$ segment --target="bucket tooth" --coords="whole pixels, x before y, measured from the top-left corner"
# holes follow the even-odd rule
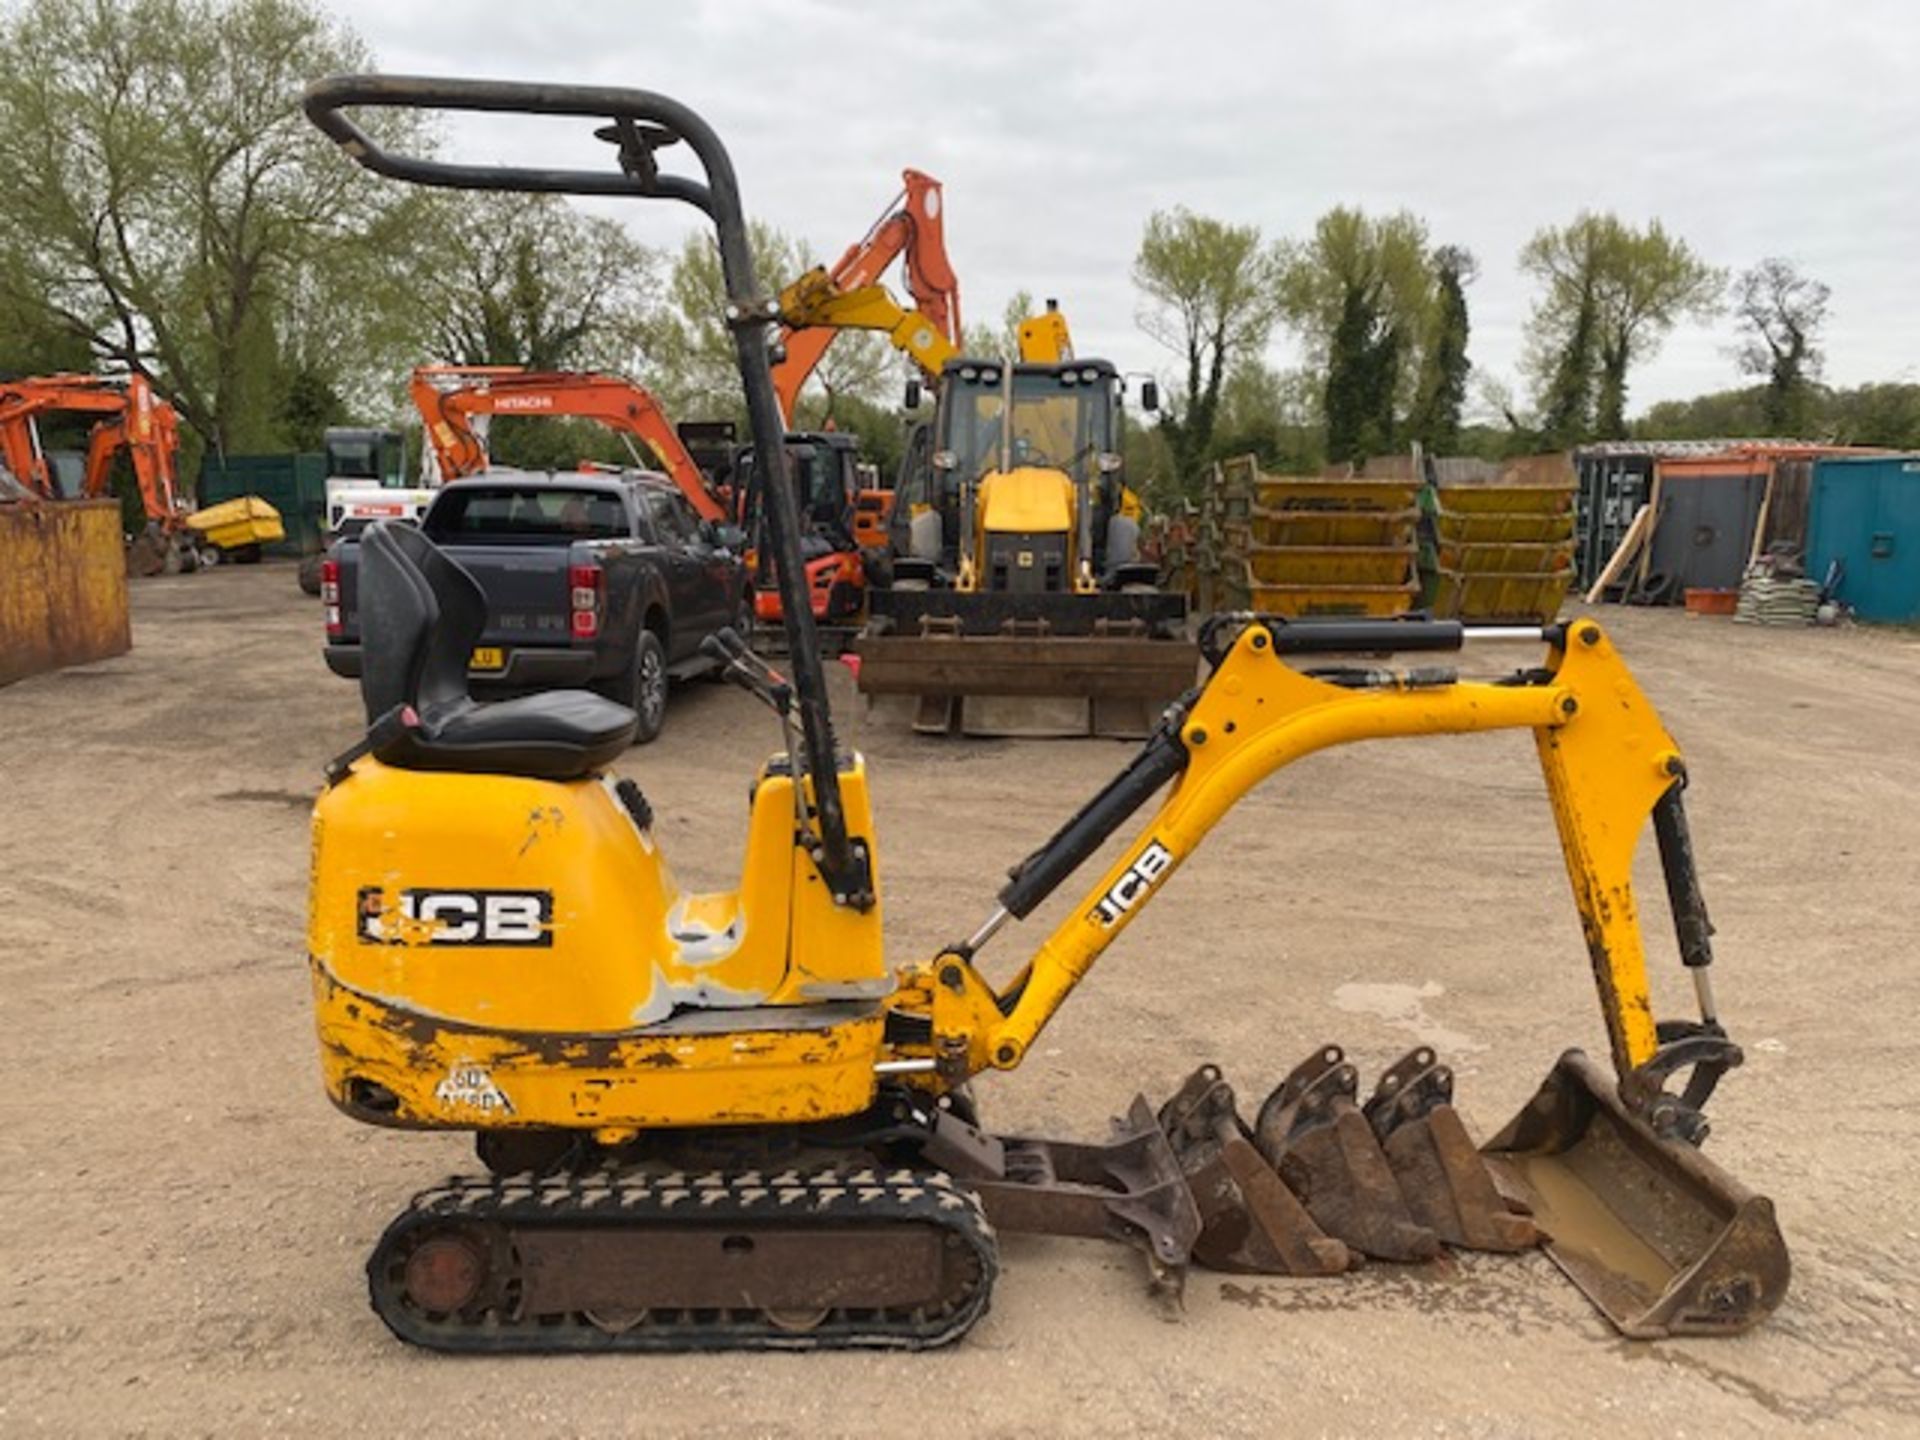
[[[1365,1255],[1386,1260],[1410,1262],[1432,1259],[1439,1251],[1439,1237],[1415,1219],[1401,1193],[1391,1165],[1357,1103],[1357,1073],[1338,1046],[1327,1045],[1297,1067],[1263,1103],[1254,1128],[1255,1147],[1298,1197],[1321,1229]]]
[[[1429,1047],[1416,1047],[1385,1071],[1363,1108],[1413,1217],[1447,1244],[1468,1249],[1501,1252],[1520,1252],[1539,1244],[1539,1230],[1528,1216],[1515,1212],[1501,1194],[1452,1102],[1453,1075]]]
[[[1622,1333],[1632,1338],[1731,1334],[1753,1327],[1778,1307],[1788,1288],[1791,1264],[1770,1200],[1749,1191],[1685,1141],[1663,1138],[1620,1100],[1613,1075],[1579,1050],[1565,1053],[1529,1104],[1484,1149],[1497,1178],[1525,1200],[1542,1228],[1550,1256]]]
[[[1324,1233],[1298,1199],[1256,1151],[1237,1112],[1234,1095],[1216,1066],[1206,1065],[1195,1071],[1157,1116],[1197,1204],[1202,1227],[1193,1247],[1194,1258],[1211,1269],[1243,1273],[1329,1275],[1349,1269],[1356,1260],[1343,1242]]]

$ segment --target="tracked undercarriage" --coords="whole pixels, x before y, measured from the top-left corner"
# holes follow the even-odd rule
[[[1521,1158],[1483,1156],[1452,1105],[1448,1070],[1423,1046],[1386,1069],[1364,1106],[1357,1100],[1357,1072],[1337,1046],[1324,1046],[1295,1068],[1247,1123],[1219,1069],[1203,1065],[1158,1112],[1140,1097],[1103,1144],[994,1136],[974,1126],[966,1106],[929,1105],[908,1090],[890,1095],[863,1131],[838,1124],[819,1137],[800,1130],[751,1165],[726,1135],[665,1137],[604,1152],[583,1136],[487,1132],[481,1151],[496,1174],[451,1180],[420,1193],[388,1227],[367,1264],[372,1306],[400,1339],[440,1351],[500,1353],[933,1348],[959,1339],[986,1313],[999,1264],[996,1231],[1079,1236],[1128,1243],[1142,1255],[1152,1291],[1177,1301],[1190,1265],[1228,1272],[1331,1278],[1371,1261],[1420,1265],[1451,1248],[1517,1254],[1550,1240],[1529,1211],[1530,1179],[1546,1188],[1548,1215],[1581,1203],[1546,1145]],[[1777,1301],[1785,1270],[1772,1264],[1771,1216],[1747,1207],[1710,1261],[1697,1265],[1661,1316],[1637,1315],[1644,1329],[1714,1331],[1750,1323]],[[1583,1288],[1608,1287],[1631,1309],[1635,1273],[1617,1273],[1591,1254],[1591,1220],[1557,1257]],[[1538,1130],[1568,1098],[1563,1079],[1515,1123]],[[1674,1278],[1653,1260],[1655,1292]],[[705,1157],[714,1168],[678,1168]]]

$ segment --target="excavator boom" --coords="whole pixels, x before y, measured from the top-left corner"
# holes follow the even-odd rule
[[[177,497],[174,465],[178,442],[178,420],[172,405],[154,393],[150,380],[138,373],[123,378],[68,374],[0,383],[0,460],[29,490],[46,499],[58,497],[52,475],[38,440],[36,421],[45,414],[70,413],[101,416],[89,436],[82,494],[92,499],[108,493],[113,458],[124,448],[130,456],[148,519],[166,532],[179,528],[184,514]]]
[[[727,519],[727,512],[655,398],[641,385],[624,377],[594,372],[538,372],[515,366],[433,366],[416,368],[409,388],[444,481],[484,471],[489,460],[486,448],[472,422],[474,417],[504,415],[589,418],[644,444],[702,518],[718,522]]]
[[[785,420],[791,425],[796,398],[842,328],[881,330],[932,377],[957,350],[962,333],[958,279],[945,250],[943,189],[935,178],[910,168],[902,171],[903,189],[863,238],[850,245],[833,267],[817,266],[785,289],[780,298],[781,326],[775,341],[784,356],[772,367],[776,393]],[[878,283],[895,258],[902,258],[907,287],[917,308],[909,311],[898,305]]]

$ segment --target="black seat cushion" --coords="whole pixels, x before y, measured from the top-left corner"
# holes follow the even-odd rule
[[[362,691],[370,722],[403,704],[414,708],[419,722],[374,749],[378,760],[401,768],[512,774],[555,780],[579,778],[608,765],[631,743],[638,721],[632,710],[588,691],[550,691],[494,703],[474,702],[467,690],[467,660],[485,625],[485,598],[474,578],[412,525],[383,521],[367,528],[361,539]]]
[[[512,774],[551,780],[577,779],[611,764],[632,742],[637,722],[634,711],[588,691],[564,690],[537,693],[505,701],[442,707],[421,715],[421,727],[404,733],[375,753],[381,762],[416,769]]]

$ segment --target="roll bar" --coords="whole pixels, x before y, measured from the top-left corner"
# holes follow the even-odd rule
[[[820,829],[815,859],[833,894],[864,910],[873,900],[867,862],[850,842],[840,792],[829,702],[799,546],[800,524],[770,369],[767,333],[777,311],[755,276],[737,181],[727,151],[712,128],[694,111],[669,97],[637,89],[416,76],[353,74],[318,80],[304,94],[304,113],[357,163],[389,178],[440,188],[554,194],[615,195],[678,200],[707,214],[717,233],[726,298],[725,321],[733,335],[760,475],[783,480],[767,486],[766,518],[788,641],[805,753]],[[617,169],[611,171],[458,163],[390,152],[343,112],[354,107],[576,116],[607,121],[594,134],[617,148]],[[704,170],[705,181],[660,171],[656,152],[684,140]]]

